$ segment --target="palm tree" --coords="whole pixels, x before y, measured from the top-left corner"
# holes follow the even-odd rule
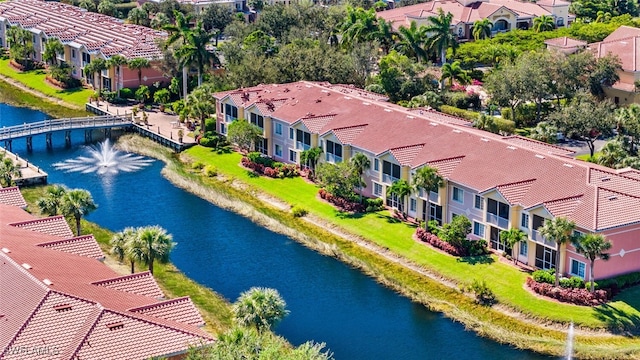
[[[21,171],[19,167],[14,163],[14,161],[9,158],[2,155],[0,163],[0,183],[1,187],[11,186],[15,184],[14,179],[21,177]]]
[[[387,21],[383,19],[379,18],[378,21],[378,28],[373,36],[378,42],[384,54],[388,55],[391,48],[395,43],[398,33],[393,30],[393,26],[391,21]]]
[[[536,32],[541,32],[553,30],[555,27],[554,19],[552,16],[548,15],[542,15],[539,17],[534,18],[533,23],[533,27]]]
[[[33,41],[33,36],[30,31],[17,26],[13,26],[6,29],[6,34],[10,55],[12,59],[21,64],[27,66],[30,58],[35,52]]]
[[[119,262],[121,262],[126,258],[130,262],[131,270],[132,275],[135,271],[135,264],[136,256],[133,255],[138,251],[134,250],[132,252],[131,246],[136,245],[137,234],[137,230],[131,227],[127,227],[122,231],[114,234],[110,241],[111,248],[110,251],[112,255],[116,256]]]
[[[444,183],[444,179],[440,176],[435,168],[428,166],[424,166],[419,168],[413,176],[413,186],[418,192],[422,190],[426,192],[426,197],[428,197],[429,192],[433,191],[437,191]],[[426,221],[425,223],[425,230],[426,228]]]
[[[355,44],[372,40],[378,28],[377,17],[374,9],[365,10],[362,8],[347,7],[345,21],[340,26],[340,32],[342,36],[341,43],[342,46],[347,49],[351,49]]]
[[[64,47],[60,40],[56,38],[46,41],[45,50],[43,54],[43,59],[50,65],[58,65],[58,60],[57,58],[58,54],[64,53]]]
[[[480,114],[477,119],[473,122],[473,126],[478,129],[491,132],[494,133],[498,133],[498,127],[493,116],[485,114]]]
[[[61,209],[63,214],[67,217],[73,217],[76,222],[76,235],[81,236],[81,221],[82,217],[97,209],[97,205],[95,204],[91,195],[87,190],[79,189],[74,189],[66,192],[65,196],[64,196]]]
[[[130,10],[128,15],[127,20],[129,23],[138,25],[147,26],[150,24],[149,15],[147,11],[140,7],[137,7]]]
[[[557,217],[552,220],[546,220],[543,226],[540,230],[540,234],[549,240],[555,242],[557,246],[556,248],[555,271],[555,286],[559,286],[559,280],[561,269],[559,269],[561,246],[572,240],[572,234],[575,228],[575,223],[563,217]]]
[[[574,244],[577,252],[585,256],[590,262],[590,291],[594,293],[594,263],[597,258],[599,258],[605,261],[609,260],[609,254],[605,252],[613,247],[612,243],[601,234],[588,234],[584,236],[578,237]]]
[[[128,63],[126,58],[121,55],[115,55],[107,60],[107,67],[114,67],[114,73],[116,76],[116,82],[115,86],[117,93],[117,97],[120,98],[120,77],[122,70],[122,65],[126,65]]]
[[[314,175],[315,168],[322,153],[323,152],[321,147],[314,147],[303,151],[300,155],[300,160],[301,164],[305,164],[310,170],[313,177],[313,173]]]
[[[140,249],[136,251],[132,251],[134,257],[148,265],[148,268],[151,274],[153,274],[154,261],[158,261],[165,264],[169,259],[170,252],[177,243],[172,242],[172,236],[166,233],[166,230],[158,226],[150,226],[140,228],[137,231],[137,239],[128,246]]]
[[[411,187],[407,181],[403,179],[394,181],[389,190],[389,195],[395,195],[398,199],[398,207],[403,217],[405,217],[404,208],[404,198],[411,193]]]
[[[481,20],[476,21],[473,25],[472,34],[475,40],[477,40],[491,37],[491,33],[493,26],[492,22],[486,18]]]
[[[466,70],[462,68],[459,61],[455,61],[452,63],[446,63],[441,67],[442,74],[440,80],[442,85],[447,78],[448,80],[448,86],[451,87],[454,80],[458,81],[461,84],[466,84],[470,83],[471,79]]]
[[[200,120],[200,127],[203,134],[205,127],[205,122],[215,111],[215,101],[212,96],[213,92],[208,91],[206,87],[199,87],[186,97],[185,108],[190,117]]]
[[[430,48],[436,51],[440,56],[441,65],[446,63],[446,52],[449,47],[456,49],[458,44],[455,35],[450,31],[453,17],[452,13],[444,13],[440,8],[438,16],[431,16],[427,18],[431,25],[425,26],[425,32],[430,35],[428,42]]]
[[[132,70],[137,70],[138,75],[139,85],[140,87],[142,84],[142,69],[150,68],[151,66],[149,60],[145,58],[135,58],[130,60],[129,60],[127,64],[127,67]]]
[[[500,232],[500,240],[509,246],[509,248],[513,249],[512,257],[515,265],[517,263],[518,253],[518,249],[515,248],[515,246],[522,242],[527,240],[527,236],[524,232],[519,229],[515,228],[511,228],[511,229]]]
[[[93,74],[98,74],[98,80],[99,94],[102,94],[102,88],[103,82],[102,75],[102,71],[108,69],[107,63],[104,59],[100,58],[96,58],[96,59],[90,62],[91,68],[93,70]]]
[[[238,299],[233,305],[233,311],[236,321],[243,326],[255,326],[259,333],[267,330],[281,321],[289,312],[286,308],[286,303],[279,293],[276,289],[254,287],[242,293]]]
[[[362,203],[362,187],[366,187],[366,183],[363,178],[364,172],[369,169],[371,165],[371,161],[367,156],[360,152],[359,152],[353,156],[350,161],[354,169],[360,178],[357,186],[359,191],[360,199],[360,203]]]
[[[45,191],[45,196],[37,200],[37,205],[42,213],[51,216],[59,215],[62,211],[62,206],[66,192],[66,190],[63,186],[59,185],[53,185],[47,187]]]
[[[187,44],[187,40],[191,31],[190,23],[192,19],[191,15],[185,15],[178,11],[174,10],[175,23],[163,26],[162,29],[168,32],[169,36],[165,42],[163,47],[168,48],[174,45],[183,45]],[[187,87],[188,81],[188,68],[183,65],[183,95],[185,98],[188,91]]]
[[[183,67],[187,68],[194,64],[195,64],[198,72],[198,86],[202,85],[202,75],[204,72],[205,66],[211,64],[212,60],[216,65],[219,61],[216,55],[206,49],[207,45],[215,35],[204,30],[202,25],[202,21],[199,21],[195,29],[188,33],[185,43],[175,51],[175,56]]]
[[[601,150],[600,154],[597,158],[597,163],[611,168],[618,168],[629,155],[622,145],[620,141],[614,140],[606,143]]]
[[[427,52],[424,47],[427,38],[424,25],[419,27],[415,21],[412,21],[409,28],[402,26],[398,29],[398,35],[399,41],[391,47],[406,56],[415,58],[419,62],[427,59]]]

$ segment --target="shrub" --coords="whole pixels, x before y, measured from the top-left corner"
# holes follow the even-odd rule
[[[597,284],[600,289],[608,289],[614,295],[618,294],[622,289],[639,284],[640,284],[640,272],[631,273],[622,275],[613,278],[601,280]]]
[[[537,270],[532,273],[532,275],[533,279],[537,282],[542,283],[554,284],[555,282],[555,271],[554,269],[550,269],[548,270]]]
[[[375,212],[380,211],[384,209],[384,204],[383,199],[379,198],[366,198],[364,201],[365,211],[369,213],[370,212]]]
[[[463,245],[467,250],[469,256],[477,256],[486,255],[490,253],[487,241],[483,239],[477,240],[467,240],[463,241]]]
[[[527,286],[540,295],[552,298],[564,302],[585,306],[597,306],[605,302],[611,298],[611,292],[603,290],[597,290],[593,293],[586,289],[569,288],[555,287],[551,284],[538,282],[529,276],[526,281]]]
[[[428,232],[436,235],[437,237],[439,234],[440,230],[440,226],[437,220],[429,220],[427,223],[427,230]]]
[[[459,117],[465,119],[469,121],[473,121],[477,119],[478,117],[478,113],[473,111],[465,110],[457,108],[452,106],[447,105],[443,105],[440,107],[440,111],[446,114],[447,114]]]
[[[466,292],[475,294],[475,298],[477,303],[483,305],[491,305],[497,302],[495,295],[491,289],[488,286],[485,281],[481,281],[474,279],[472,283],[463,288],[465,292]]]
[[[417,228],[416,235],[418,239],[431,245],[452,255],[457,256],[465,256],[464,250],[454,246],[442,240],[437,236],[428,232],[422,228]]]
[[[295,217],[303,217],[308,214],[308,211],[305,209],[299,206],[294,206],[291,210],[292,215]]]
[[[334,205],[342,211],[351,212],[361,212],[359,213],[365,212],[366,209],[364,205],[332,194],[323,188],[319,190],[319,196],[324,200]]]
[[[559,285],[564,288],[568,288],[577,289],[585,288],[585,282],[579,277],[572,277],[568,278],[561,278],[559,282]]]
[[[195,170],[201,170],[203,169],[205,165],[201,162],[195,162],[190,166]]]
[[[203,170],[204,174],[208,177],[213,177],[217,176],[218,172],[217,168],[215,166],[211,165],[206,165]]]
[[[255,152],[247,154],[247,157],[243,157],[241,162],[243,166],[250,169],[259,174],[274,178],[285,178],[299,176],[299,171],[296,165],[290,164],[284,164],[275,162],[270,158],[262,156],[262,154]]]
[[[120,97],[124,99],[133,99],[135,95],[134,94],[133,90],[129,88],[123,88],[121,89],[120,90]]]

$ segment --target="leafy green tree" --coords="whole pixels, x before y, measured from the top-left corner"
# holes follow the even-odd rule
[[[26,67],[30,67],[30,58],[35,52],[33,41],[33,36],[31,32],[18,26],[11,26],[6,31],[7,41],[9,44],[9,52],[12,59],[18,63]]]
[[[97,7],[98,13],[106,15],[116,17],[116,16],[118,12],[117,8],[114,3],[110,0],[101,0]]]
[[[467,71],[462,68],[459,61],[455,61],[452,63],[445,63],[441,68],[442,74],[440,80],[443,84],[448,78],[448,86],[451,87],[454,80],[462,84],[468,84],[472,81]]]
[[[135,266],[136,258],[135,254],[138,253],[138,249],[132,249],[132,246],[138,245],[136,242],[138,234],[137,230],[131,227],[127,227],[122,231],[114,234],[110,241],[111,248],[110,253],[115,256],[121,264],[126,259],[130,264],[131,275],[135,273]]]
[[[603,87],[609,87],[616,83],[619,79],[619,71],[623,69],[620,60],[615,54],[609,54],[600,58],[596,62],[595,68],[591,71],[588,78],[591,94],[599,97],[603,97],[604,93]]]
[[[487,18],[474,22],[472,30],[472,34],[475,40],[485,39],[491,37],[491,32],[493,27],[493,23]]]
[[[499,133],[498,125],[495,120],[493,116],[485,114],[479,114],[477,118],[473,123],[473,125],[475,128],[494,133]]]
[[[44,61],[45,61],[50,65],[54,66],[58,64],[58,54],[64,54],[64,47],[60,40],[56,38],[47,41],[45,46],[45,50],[42,56]]]
[[[42,213],[49,216],[53,216],[58,215],[62,213],[62,206],[66,192],[66,190],[63,186],[59,185],[51,185],[46,188],[44,196],[38,199],[36,204]]]
[[[21,177],[21,171],[14,161],[2,154],[0,158],[0,186],[5,187],[16,185],[14,179]]]
[[[205,70],[205,67],[211,65],[211,63],[218,64],[219,60],[215,54],[207,49],[207,46],[213,36],[213,35],[205,31],[202,26],[202,22],[198,22],[195,28],[188,33],[184,44],[175,50],[175,56],[183,67],[190,67],[192,64],[196,66],[198,74],[198,86],[202,85],[202,77]]]
[[[169,90],[165,88],[166,89],[161,89],[156,91],[154,94],[154,102],[163,105],[167,104],[170,100],[170,95]]]
[[[198,119],[200,124],[200,130],[204,133],[206,119],[210,118],[215,111],[215,100],[213,97],[213,92],[206,86],[202,86],[195,89],[191,94],[187,95],[185,102],[185,109],[187,113],[191,118]]]
[[[313,147],[309,149],[302,151],[300,155],[300,162],[309,168],[311,172],[312,176],[313,176],[316,167],[321,155],[323,151],[321,147]]]
[[[132,70],[137,71],[139,83],[139,86],[142,86],[142,69],[146,69],[151,67],[150,61],[146,58],[138,57],[139,58],[134,58],[128,61],[127,63],[127,67]]]
[[[513,249],[512,256],[514,263],[517,263],[519,249],[515,246],[527,240],[527,236],[524,232],[516,228],[512,228],[508,230],[504,230],[500,232],[500,240],[506,244],[507,244],[509,248]]]
[[[363,42],[371,41],[377,32],[378,26],[376,14],[374,9],[365,10],[359,6],[355,8],[348,6],[346,17],[341,25],[340,29],[342,36],[341,45],[347,49],[351,49],[355,44]]]
[[[431,191],[437,192],[439,188],[443,185],[444,179],[440,176],[435,168],[426,165],[419,168],[415,173],[412,178],[412,184],[416,191],[420,191],[421,190],[425,192],[425,197],[429,197],[428,196]],[[427,225],[425,221],[425,230]]]
[[[150,24],[151,28],[159,30],[168,25],[171,24],[171,21],[167,15],[161,12],[159,12],[151,19]],[[148,4],[151,2],[148,2],[144,4]]]
[[[287,316],[289,312],[286,308],[286,303],[279,293],[276,289],[253,287],[247,291],[243,292],[238,299],[233,305],[232,309],[236,320],[240,325],[249,327],[250,326],[255,327],[259,334],[270,329],[281,321]]]
[[[136,90],[135,95],[136,99],[142,104],[143,104],[149,99],[150,95],[150,91],[149,87],[145,85],[142,85]]]
[[[358,191],[360,195],[360,203],[362,203],[362,188],[366,187],[366,183],[363,177],[364,173],[369,169],[370,169],[371,163],[370,159],[364,154],[359,152],[352,157],[350,161],[355,171],[358,175],[360,179],[357,185]]]
[[[254,125],[243,119],[238,119],[228,126],[227,138],[231,143],[235,143],[241,150],[246,151],[254,149],[257,141],[259,140],[263,133],[262,129]]]
[[[141,7],[137,7],[132,9],[131,9],[128,14],[127,21],[132,24],[145,26],[149,26],[150,25],[150,21],[148,12]]]
[[[133,241],[134,244],[129,244],[130,247],[138,249],[132,252],[136,260],[141,261],[148,266],[150,273],[153,274],[154,268],[154,262],[157,261],[161,263],[165,263],[169,261],[169,257],[171,250],[177,245],[172,240],[172,236],[166,232],[167,231],[158,225],[138,228],[136,237]]]
[[[220,36],[225,30],[228,25],[232,23],[233,19],[231,9],[227,6],[213,3],[215,4],[208,5],[200,15],[205,30],[215,34],[215,46],[218,46],[218,41]]]
[[[177,47],[187,45],[192,32],[190,24],[193,18],[189,15],[186,16],[177,10],[173,10],[173,15],[175,19],[175,23],[164,26],[162,29],[168,32],[169,35],[164,44],[164,48]],[[186,96],[188,92],[187,83],[188,85],[188,68],[185,62],[182,63],[183,75],[183,96]]]
[[[590,261],[590,291],[594,293],[594,263],[597,258],[607,261],[611,257],[605,252],[612,248],[613,244],[602,234],[588,234],[578,238],[574,243],[577,252],[585,256]]]
[[[640,144],[640,105],[634,103],[625,108],[620,108],[616,110],[615,117],[618,135],[622,140],[626,150],[629,155],[637,155]]]
[[[398,199],[398,204],[399,210],[404,218],[406,215],[404,209],[405,197],[412,193],[412,187],[405,179],[400,179],[393,182],[391,186],[388,189],[388,194],[396,196]]]
[[[537,32],[551,31],[555,28],[555,24],[554,19],[552,16],[548,15],[542,15],[533,19],[533,29]]]
[[[342,162],[335,164],[322,162],[318,164],[316,168],[316,180],[320,186],[324,187],[330,194],[349,200],[355,199],[354,189],[360,182],[360,178],[350,162]]]
[[[426,107],[430,107],[434,109],[439,110],[443,103],[441,96],[437,93],[433,91],[427,91],[421,95],[414,96],[408,104],[408,107],[413,108]]]
[[[544,121],[540,121],[532,131],[530,135],[531,138],[540,141],[551,144],[555,143],[557,140],[558,131],[558,127],[552,123]]]
[[[451,222],[444,225],[440,233],[440,235],[444,241],[445,241],[456,247],[463,247],[464,242],[469,234],[470,234],[472,225],[470,221],[466,216],[462,215],[458,215],[453,218]]]
[[[80,1],[78,5],[79,7],[91,12],[96,12],[96,5],[94,1],[92,0],[80,0]]]
[[[117,96],[119,99],[121,89],[120,82],[122,70],[122,65],[127,65],[128,63],[127,59],[121,55],[117,54],[107,59],[107,66],[114,68],[114,72],[116,77],[116,82],[115,87],[117,92]]]
[[[440,8],[437,16],[429,16],[428,19],[430,25],[426,26],[424,31],[431,35],[428,41],[429,48],[437,52],[440,58],[440,62],[443,66],[447,61],[446,56],[447,49],[451,48],[455,51],[458,45],[456,37],[451,31],[451,27],[453,18],[453,13],[444,13]]]
[[[373,37],[380,45],[380,47],[385,55],[388,54],[391,49],[394,45],[399,34],[393,29],[393,25],[391,21],[387,21],[379,18],[378,21],[378,27]]]
[[[555,262],[556,266],[555,277],[555,287],[559,286],[559,279],[561,270],[558,268],[560,264],[560,255],[562,250],[561,247],[572,240],[573,232],[575,229],[575,223],[563,217],[557,217],[551,220],[545,220],[544,224],[540,230],[540,234],[550,241],[556,242],[556,255]]]
[[[76,225],[76,235],[81,236],[81,221],[82,217],[87,215],[98,208],[96,204],[95,204],[91,195],[87,190],[78,189],[67,190],[63,199],[61,208],[62,214],[67,217],[75,219]]]
[[[412,21],[409,27],[400,26],[398,30],[398,42],[393,45],[392,49],[396,50],[400,53],[410,58],[415,58],[417,62],[426,61],[427,57],[427,52],[425,48],[425,44],[427,39],[427,34],[425,30],[425,26],[418,27],[417,22]]]

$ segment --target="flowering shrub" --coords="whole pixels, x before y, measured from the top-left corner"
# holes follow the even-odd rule
[[[365,206],[359,203],[350,201],[341,197],[336,196],[328,192],[324,189],[319,189],[319,196],[324,200],[325,200],[339,208],[340,210],[350,212],[365,212],[366,208]]]
[[[271,166],[267,166],[261,162],[255,162],[250,159],[246,157],[242,157],[241,164],[245,167],[259,174],[267,176],[273,178],[281,178],[294,177],[299,175],[299,170],[295,165],[291,164],[284,164],[272,161],[268,164]]]
[[[452,255],[461,257],[467,255],[465,249],[459,248],[449,243],[442,240],[437,236],[428,232],[428,231],[422,228],[417,228],[416,235],[419,240],[427,243]]]
[[[564,302],[585,306],[596,306],[606,302],[610,297],[610,293],[604,290],[597,290],[593,293],[586,289],[554,287],[552,284],[536,282],[533,278],[528,277],[526,281],[527,286],[540,295],[552,298]]]
[[[476,79],[473,79],[472,81],[472,85],[476,86],[480,86],[483,85],[483,82],[480,81]]]
[[[455,84],[451,86],[449,90],[453,92],[464,92],[466,91],[466,87],[463,85],[459,84]]]

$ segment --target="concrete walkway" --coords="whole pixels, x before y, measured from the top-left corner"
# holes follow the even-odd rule
[[[47,180],[48,174],[38,167],[31,163],[27,160],[20,157],[17,153],[13,153],[3,148],[0,151],[0,157],[6,157],[12,160],[17,167],[20,171],[21,175],[18,179],[14,179],[17,185],[21,186],[35,184],[46,184]]]

